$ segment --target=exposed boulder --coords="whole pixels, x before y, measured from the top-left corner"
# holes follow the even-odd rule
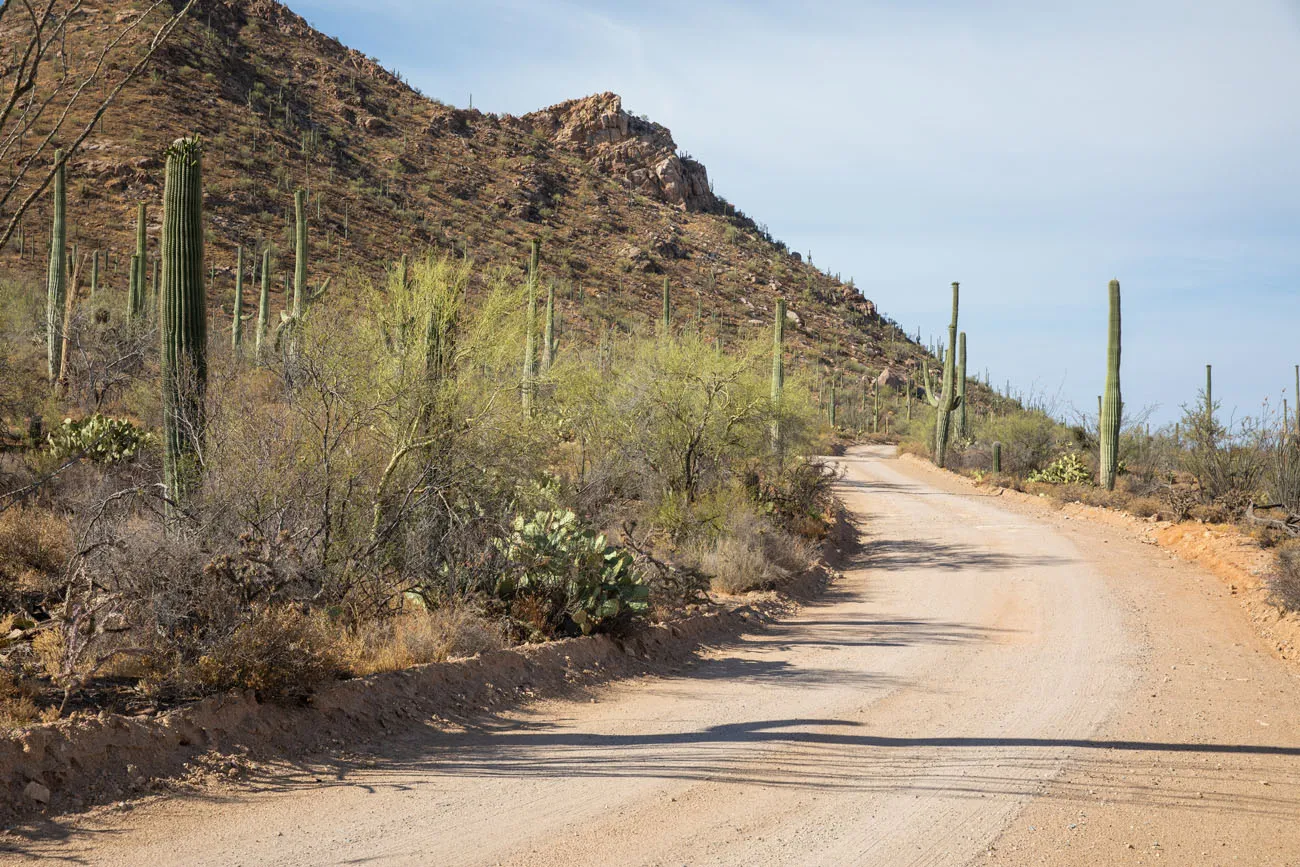
[[[879,387],[897,390],[903,390],[906,386],[906,379],[899,373],[890,367],[885,367],[875,381]]]
[[[690,211],[718,212],[721,204],[710,189],[704,165],[679,152],[669,130],[663,126],[635,117],[623,110],[620,96],[608,92],[559,104],[523,117],[522,121],[561,147],[585,156],[598,172],[615,178],[638,192]]]

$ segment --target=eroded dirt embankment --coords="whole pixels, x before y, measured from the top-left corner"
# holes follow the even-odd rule
[[[214,774],[236,776],[248,762],[270,757],[289,759],[338,750],[435,718],[452,721],[536,698],[558,696],[618,678],[680,664],[702,649],[772,621],[819,594],[834,578],[834,551],[830,545],[822,562],[777,590],[729,600],[670,622],[640,626],[629,636],[596,635],[501,650],[467,658],[337,682],[316,693],[305,705],[289,706],[260,702],[252,691],[215,696],[148,718],[105,713],[23,728],[0,738],[0,818],[7,822],[35,812],[53,814],[200,783]],[[836,540],[845,544],[849,530],[842,521]]]

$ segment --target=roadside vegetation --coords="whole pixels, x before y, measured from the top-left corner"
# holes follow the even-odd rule
[[[935,354],[946,359],[941,391],[918,390],[906,404],[893,394],[887,401],[892,437],[901,449],[983,482],[1058,499],[1122,510],[1146,519],[1236,525],[1277,555],[1268,583],[1275,603],[1285,611],[1300,611],[1300,416],[1284,398],[1280,410],[1264,405],[1256,416],[1226,418],[1221,402],[1214,398],[1212,368],[1206,365],[1206,385],[1183,407],[1178,421],[1153,430],[1148,411],[1132,411],[1122,405],[1119,390],[1119,285],[1112,281],[1111,350],[1108,354],[1105,394],[1098,397],[1099,414],[1064,413],[1047,401],[994,393],[962,405],[974,381],[965,382],[966,335],[957,331],[956,286],[949,343],[958,345],[957,359],[939,347]],[[1300,371],[1297,367],[1295,405],[1300,408]]]
[[[126,281],[100,280],[98,254],[54,248],[46,286],[14,267],[0,281],[0,415],[5,443],[0,460],[0,705],[10,726],[87,709],[152,709],[228,689],[253,689],[266,698],[295,700],[332,678],[404,668],[521,643],[627,629],[638,620],[669,618],[710,597],[768,587],[808,567],[828,526],[830,473],[813,459],[830,429],[803,374],[773,379],[786,347],[771,337],[725,344],[698,316],[679,322],[665,283],[662,315],[651,328],[608,328],[595,342],[561,333],[543,251],[519,252],[528,269],[485,270],[463,255],[412,251],[376,282],[360,274],[312,287],[307,209],[299,196],[292,301],[284,311],[266,309],[276,258],[242,254],[234,298],[218,312],[207,309],[199,191],[202,144],[183,139],[169,150],[160,283],[133,266]]]

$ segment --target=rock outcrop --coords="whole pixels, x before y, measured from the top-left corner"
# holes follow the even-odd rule
[[[561,103],[524,116],[522,120],[560,147],[585,156],[597,171],[617,179],[629,187],[648,196],[691,211],[715,213],[721,211],[721,202],[711,191],[705,166],[678,151],[670,131],[665,127],[634,116],[624,110],[619,96],[609,92]]]

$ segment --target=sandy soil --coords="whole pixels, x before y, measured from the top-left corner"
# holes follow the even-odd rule
[[[431,724],[385,742],[378,752],[318,765],[271,767],[248,785],[50,822],[4,839],[4,864],[43,859],[110,865],[300,865],[334,863],[467,865],[1040,864],[1300,864],[1300,679],[1264,645],[1222,581],[1116,529],[973,489],[869,447],[849,453],[841,493],[866,533],[863,549],[823,599],[757,633],[704,654],[677,673],[633,678],[603,687],[593,700],[539,702],[463,727]]]

